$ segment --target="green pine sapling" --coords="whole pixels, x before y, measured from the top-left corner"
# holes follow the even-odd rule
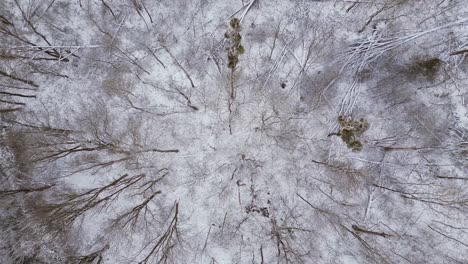
[[[232,100],[235,96],[234,82],[233,78],[236,67],[239,61],[239,56],[245,52],[245,48],[241,44],[242,37],[240,34],[241,29],[240,20],[237,18],[233,18],[230,22],[231,29],[225,33],[225,38],[229,40],[229,45],[230,46],[226,47],[228,58],[228,66],[231,70],[231,90],[230,94]]]

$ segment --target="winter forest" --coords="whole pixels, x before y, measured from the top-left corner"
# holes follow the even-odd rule
[[[467,264],[468,256],[468,0],[120,0],[0,0],[0,264],[138,264],[237,264],[379,264],[396,263]]]

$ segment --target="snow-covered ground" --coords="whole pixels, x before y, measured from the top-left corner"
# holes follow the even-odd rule
[[[4,0],[0,5],[0,263],[363,263],[467,263],[468,259],[468,80],[468,8],[465,0],[291,1],[270,0],[232,1],[58,0]]]

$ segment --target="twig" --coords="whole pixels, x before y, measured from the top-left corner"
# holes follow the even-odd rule
[[[195,87],[194,83],[192,79],[188,73],[185,69],[172,54],[166,46],[162,45],[162,46],[164,49],[170,56],[178,67],[181,68],[187,78],[190,82],[192,88],[196,88]]]

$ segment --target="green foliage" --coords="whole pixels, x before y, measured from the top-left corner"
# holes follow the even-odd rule
[[[369,128],[369,124],[362,118],[358,121],[351,119],[347,119],[342,116],[338,116],[338,121],[342,128],[340,132],[335,134],[340,136],[343,141],[347,144],[348,148],[355,152],[361,151],[363,146],[362,143],[357,140],[356,141],[356,137],[361,135]]]
[[[241,45],[239,45],[239,47],[237,49],[239,53],[239,54],[243,54],[245,52],[245,48]]]
[[[363,146],[361,142],[357,141],[353,141],[353,142],[347,144],[348,148],[350,148],[353,152],[357,152],[361,151]]]
[[[238,55],[232,53],[228,53],[228,68],[233,69],[234,69],[239,61],[238,56]]]
[[[353,141],[354,139],[354,134],[351,130],[347,129],[342,129],[341,133],[341,137],[344,142],[348,143]]]
[[[240,20],[238,18],[234,18],[230,21],[230,25],[233,29],[238,30],[240,31],[241,27],[240,24]]]

